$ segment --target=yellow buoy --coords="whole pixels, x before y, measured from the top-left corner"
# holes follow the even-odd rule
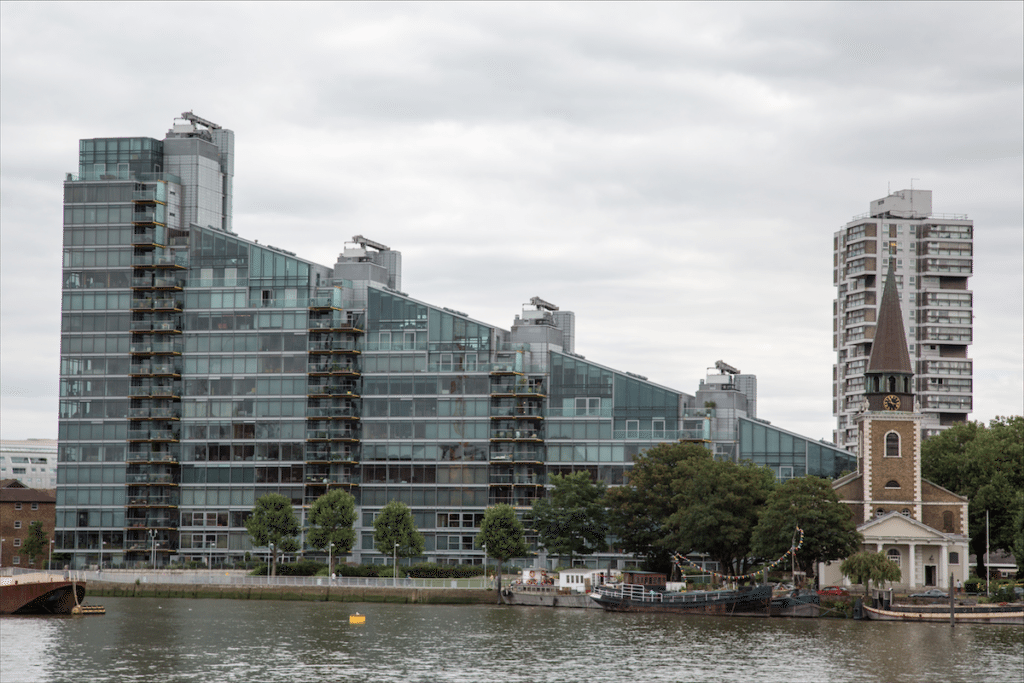
[[[358,613],[349,616],[349,624],[360,624],[365,623],[366,617]]]

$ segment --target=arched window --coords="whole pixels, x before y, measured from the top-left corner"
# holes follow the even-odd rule
[[[885,441],[885,457],[900,457],[900,436],[895,432],[890,432],[886,434]]]
[[[911,515],[910,510],[907,508],[903,508],[905,509],[901,510],[901,514],[906,517],[910,517]]]
[[[894,393],[897,391],[896,376],[888,376],[887,380],[888,388],[889,393]]]
[[[899,567],[901,563],[901,555],[899,549],[892,548],[887,551],[886,556],[887,559],[893,562]]]
[[[953,533],[953,513],[950,511],[943,511],[943,531],[946,533]]]
[[[897,489],[901,488],[899,484],[896,480],[891,480],[886,483],[885,488],[888,489]]]
[[[884,508],[879,508],[876,510],[875,517],[879,517],[883,516],[886,512]]]

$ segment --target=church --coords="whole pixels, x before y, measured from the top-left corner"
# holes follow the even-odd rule
[[[864,540],[863,550],[882,553],[901,567],[902,579],[891,586],[899,589],[948,588],[951,574],[954,583],[968,579],[968,500],[922,478],[921,473],[921,415],[915,407],[913,368],[907,346],[895,276],[890,265],[884,286],[875,333],[865,377],[866,397],[855,420],[859,433],[858,470],[835,481],[833,487],[841,502],[849,506]],[[850,584],[839,570],[840,562],[822,563],[819,572],[821,585]]]

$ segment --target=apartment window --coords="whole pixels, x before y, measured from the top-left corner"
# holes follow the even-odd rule
[[[14,538],[16,539],[13,539],[13,543],[14,547],[20,547],[22,542],[22,539],[18,538]]]
[[[13,559],[12,564],[16,565],[20,564],[20,556],[16,555]]]
[[[626,420],[626,426],[627,438],[639,438],[639,420]]]
[[[15,504],[15,510],[21,510],[22,508],[22,503],[18,502],[16,503]]]
[[[577,397],[575,400],[575,416],[598,416],[600,413],[600,398],[594,397]]]
[[[34,511],[39,509],[39,504],[37,503],[32,503],[31,505],[31,509]]]
[[[22,528],[22,522],[19,520],[15,520],[14,523],[14,529],[18,529]]]
[[[876,510],[875,517],[879,517],[883,516],[886,512],[884,508],[879,508]]]
[[[911,515],[909,508],[905,508],[901,510],[901,515],[902,515],[906,517],[910,517]]]

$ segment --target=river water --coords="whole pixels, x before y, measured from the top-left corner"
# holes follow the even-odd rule
[[[810,620],[607,613],[596,610],[475,606],[445,606],[103,597],[107,615],[84,617],[5,617],[0,620],[0,678],[4,683],[236,681],[394,681],[426,683],[665,681],[850,682],[949,681],[1021,682],[1024,670],[1024,626],[957,626],[822,619]],[[364,625],[349,625],[348,616],[358,610],[367,616]]]

